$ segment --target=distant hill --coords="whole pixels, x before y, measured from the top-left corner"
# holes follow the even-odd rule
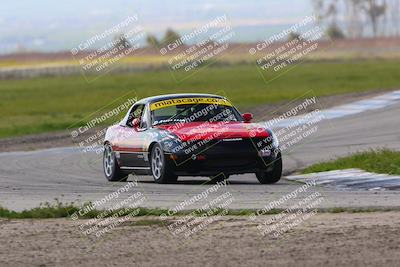
[[[145,31],[161,37],[167,28],[170,27],[182,34],[202,25],[219,16],[226,15],[233,26],[236,33],[233,42],[253,42],[264,38],[271,33],[279,30],[313,12],[309,0],[297,0],[263,1],[251,0],[247,1],[231,0],[202,1],[190,0],[183,1],[175,0],[164,1],[148,0],[131,1],[119,0],[108,1],[100,0],[94,4],[90,1],[82,1],[78,0],[62,1],[43,0],[39,1],[19,0],[21,1],[3,2],[0,11],[0,54],[22,51],[33,51],[52,52],[69,50],[81,42],[102,31],[113,26],[128,17],[136,14],[139,18],[138,23],[144,27]]]

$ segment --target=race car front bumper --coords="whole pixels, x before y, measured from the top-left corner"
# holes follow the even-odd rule
[[[224,141],[215,142],[209,146],[195,149],[181,150],[176,153],[166,153],[165,155],[171,167],[177,175],[184,176],[205,176],[216,175],[223,173],[227,175],[236,174],[252,173],[269,170],[273,168],[274,162],[278,157],[280,151],[278,147],[270,147],[257,149],[254,144],[254,140],[243,140],[239,142],[222,142]],[[188,150],[192,153],[187,153]]]

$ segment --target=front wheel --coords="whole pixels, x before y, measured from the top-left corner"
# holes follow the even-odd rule
[[[258,180],[261,184],[272,184],[277,182],[281,179],[282,173],[282,161],[281,154],[280,152],[277,156],[276,160],[272,163],[273,165],[273,169],[269,171],[264,171],[255,173]]]
[[[119,166],[111,145],[108,143],[104,145],[103,160],[103,170],[106,177],[108,181],[117,182],[124,182],[128,179],[128,174],[124,173],[120,168]]]
[[[155,144],[152,148],[151,153],[151,169],[153,177],[156,183],[163,184],[171,183],[175,183],[177,180],[177,176],[172,172],[171,167],[165,158],[164,152],[159,144]]]

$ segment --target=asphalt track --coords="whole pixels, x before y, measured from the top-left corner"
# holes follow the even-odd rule
[[[77,148],[54,148],[54,149],[26,152],[12,152],[0,154],[0,205],[16,210],[35,207],[44,202],[53,202],[56,198],[63,202],[70,202],[81,203],[98,200],[120,188],[127,183],[109,183],[104,178],[101,165],[101,156],[94,153],[83,153]],[[355,152],[375,148],[387,147],[393,149],[400,150],[400,102],[389,106],[343,117],[324,121],[319,123],[317,132],[303,142],[299,143],[284,153],[284,173],[289,174],[311,164]],[[223,189],[230,192],[235,197],[229,208],[260,208],[272,201],[277,200],[299,188],[302,184],[284,179],[274,185],[260,185],[253,174],[230,177],[228,186]],[[205,183],[207,178],[188,177],[180,179],[177,185],[160,185],[153,182],[151,177],[145,176],[138,176],[139,186],[131,190],[143,192],[146,197],[144,202],[139,206],[148,207],[159,207],[170,208],[198,193],[203,192],[214,185]],[[325,199],[317,206],[326,208],[335,207],[399,207],[400,199],[400,191],[395,190],[379,191],[360,190],[359,188],[352,190],[344,190],[318,186],[309,188],[308,192],[318,191]],[[125,192],[106,206],[129,196],[133,192]],[[296,199],[290,199],[279,207],[286,207],[295,203]]]

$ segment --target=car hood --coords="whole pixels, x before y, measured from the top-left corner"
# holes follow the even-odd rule
[[[164,125],[159,125],[155,127],[163,129],[169,132],[178,136],[181,141],[203,140],[208,139],[248,138],[265,138],[269,136],[269,132],[258,124],[254,123],[234,122],[193,122],[189,123],[180,123]]]

